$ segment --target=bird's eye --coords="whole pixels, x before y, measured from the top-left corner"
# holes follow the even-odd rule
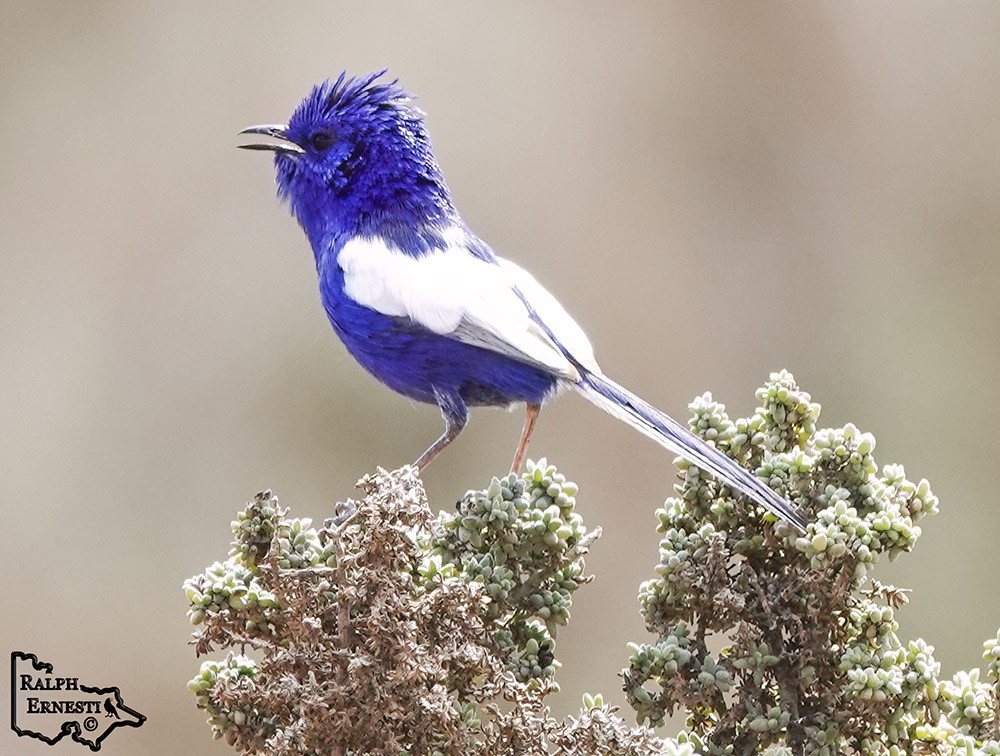
[[[325,130],[321,130],[312,134],[309,138],[309,145],[315,150],[321,152],[330,148],[333,144],[335,140],[335,136],[332,132]]]

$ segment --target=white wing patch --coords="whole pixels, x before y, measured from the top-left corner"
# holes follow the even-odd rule
[[[551,332],[559,343],[573,358],[590,372],[601,374],[602,372],[596,360],[592,346],[584,331],[568,313],[558,300],[529,273],[515,263],[498,257],[497,262],[509,275],[514,285],[528,303],[537,317]]]
[[[582,365],[599,373],[592,349],[583,332],[553,297],[526,272],[508,261],[488,262],[473,256],[464,245],[465,231],[456,227],[444,235],[448,246],[416,258],[395,249],[379,238],[355,238],[346,243],[339,253],[338,264],[344,272],[345,293],[355,301],[389,316],[408,317],[435,333],[499,352],[550,370],[556,375],[574,382],[581,380],[578,371],[542,326],[533,320],[521,296],[564,348]]]

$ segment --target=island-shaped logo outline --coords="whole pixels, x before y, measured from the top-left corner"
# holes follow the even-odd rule
[[[54,665],[40,660],[32,653],[13,651],[11,655],[11,727],[18,736],[35,738],[49,745],[54,745],[66,736],[96,752],[110,733],[119,727],[140,727],[147,720],[143,714],[125,705],[118,686],[100,687],[83,685],[77,678],[46,677],[54,673]],[[25,717],[32,713],[50,714],[66,713],[69,717],[56,732],[48,733],[26,726]],[[29,692],[38,690],[63,692],[67,694],[67,700],[55,702],[30,697]],[[49,704],[57,704],[68,711],[63,712],[46,710]],[[24,663],[30,663],[31,672],[41,672],[44,676],[34,677]],[[75,717],[76,714],[97,716]]]

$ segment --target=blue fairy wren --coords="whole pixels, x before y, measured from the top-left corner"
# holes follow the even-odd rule
[[[422,113],[396,81],[385,81],[383,72],[355,78],[344,75],[313,87],[286,124],[249,127],[239,133],[268,137],[240,147],[274,152],[278,191],[305,232],[314,253],[322,302],[334,329],[352,356],[383,384],[412,399],[438,405],[444,418],[445,431],[414,463],[422,469],[462,432],[472,406],[526,405],[525,423],[511,469],[519,470],[543,402],[569,388],[758,503],[803,533],[806,521],[763,481],[678,423],[603,374],[586,334],[556,299],[523,268],[500,257],[463,223],[432,150]]]

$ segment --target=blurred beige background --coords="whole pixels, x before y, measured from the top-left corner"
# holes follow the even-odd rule
[[[412,405],[362,374],[337,342],[318,303],[310,252],[297,226],[275,199],[270,161],[235,149],[238,128],[286,118],[314,81],[386,67],[421,98],[440,160],[467,222],[501,253],[528,267],[566,303],[589,332],[608,373],[678,417],[695,394],[710,389],[738,415],[753,407],[753,392],[770,371],[787,366],[822,405],[826,424],[852,422],[878,436],[880,462],[902,462],[912,477],[929,477],[942,506],[913,555],[881,570],[881,578],[915,589],[900,632],[932,641],[947,672],[978,664],[982,641],[1000,626],[997,481],[1000,282],[1000,6],[988,3],[657,4],[653,3],[319,3],[264,7],[245,3],[4,3],[0,28],[0,503],[4,531],[0,649],[34,651],[66,674],[121,687],[126,702],[149,717],[143,729],[115,732],[101,751],[108,754],[221,754],[184,684],[199,668],[190,648],[181,581],[226,554],[231,516],[260,487],[271,486],[296,515],[322,519],[367,470],[410,462],[440,431],[437,409]],[[563,694],[552,703],[560,714],[577,707],[582,691],[603,691],[617,703],[626,641],[645,637],[634,594],[657,560],[653,512],[671,488],[671,460],[659,448],[573,396],[544,412],[532,452],[546,455],[581,485],[582,514],[606,531],[588,563],[599,579],[578,594],[572,625],[559,637]],[[480,410],[458,444],[428,470],[427,489],[441,508],[506,467],[520,428],[521,415]],[[2,729],[0,754],[49,754],[51,749]]]

